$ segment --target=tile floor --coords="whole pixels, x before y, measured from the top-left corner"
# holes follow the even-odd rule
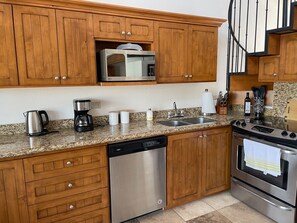
[[[127,222],[125,223],[249,223],[253,222],[270,223],[275,222],[254,210],[250,208],[238,200],[231,196],[230,192],[227,191],[211,196],[168,210],[155,212]]]

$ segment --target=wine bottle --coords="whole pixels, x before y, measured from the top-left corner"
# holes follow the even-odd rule
[[[251,112],[251,100],[249,96],[249,92],[247,92],[246,95],[244,102],[244,116],[250,116]]]

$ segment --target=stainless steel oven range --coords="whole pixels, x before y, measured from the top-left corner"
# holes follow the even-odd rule
[[[297,222],[296,215],[297,174],[297,139],[296,135],[297,129],[297,123],[291,122],[290,125],[282,118],[275,118],[269,117],[262,120],[247,119],[243,120],[237,120],[232,123],[233,130],[232,147],[231,187],[231,194],[238,199],[265,215],[278,222],[285,223],[290,223]]]

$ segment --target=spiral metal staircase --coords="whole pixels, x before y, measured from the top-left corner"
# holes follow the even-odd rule
[[[248,57],[259,57],[267,55],[274,55],[269,50],[269,40],[271,35],[279,35],[292,32],[297,31],[293,24],[294,16],[297,16],[297,0],[230,0],[228,15],[228,23],[229,27],[227,55],[227,90],[230,90],[230,75],[244,75],[248,74]]]

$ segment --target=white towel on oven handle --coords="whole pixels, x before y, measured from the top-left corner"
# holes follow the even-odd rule
[[[246,162],[246,166],[247,166],[256,170],[262,171],[265,175],[269,174],[276,177],[281,175],[281,169],[280,165],[281,165],[280,161],[281,157],[281,152],[279,148],[268,145],[247,139],[244,139],[243,143],[244,153],[245,153],[244,160]]]

